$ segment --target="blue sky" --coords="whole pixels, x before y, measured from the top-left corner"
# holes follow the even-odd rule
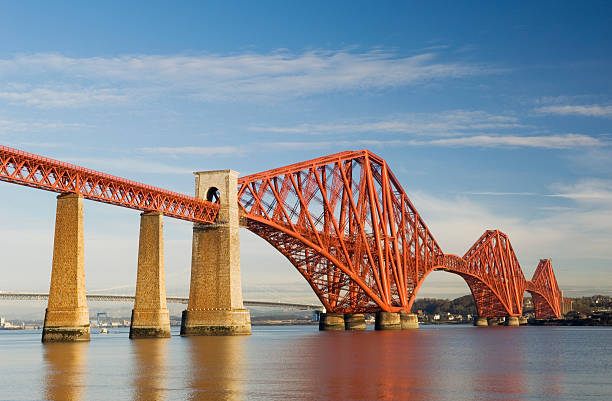
[[[244,175],[340,151],[367,148],[386,159],[445,252],[463,254],[487,227],[507,232],[529,279],[540,258],[551,258],[562,288],[568,296],[596,293],[612,294],[612,7],[606,2],[290,2],[107,2],[100,4],[67,2],[0,2],[0,143],[183,193],[193,194],[193,170],[232,168]],[[0,290],[47,291],[50,272],[55,195],[1,183],[0,241],[3,245]],[[136,275],[138,212],[87,202],[85,207],[87,286],[90,291],[132,293]],[[305,282],[277,252],[248,232],[242,231],[243,286],[246,298],[312,302],[316,299]],[[165,219],[167,294],[187,294],[190,256],[190,224]],[[436,272],[425,282],[420,295],[454,297],[469,292],[460,277]]]

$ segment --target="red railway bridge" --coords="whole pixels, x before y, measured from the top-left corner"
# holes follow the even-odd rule
[[[557,318],[561,316],[562,297],[549,259],[541,259],[531,281],[525,278],[508,236],[499,230],[487,230],[462,257],[444,253],[384,159],[367,150],[343,152],[239,178],[230,170],[196,173],[196,198],[91,170],[0,145],[0,180],[59,193],[52,279],[47,320],[52,301],[53,277],[66,254],[74,251],[58,248],[62,233],[58,228],[70,213],[60,215],[60,201],[68,202],[71,193],[77,200],[84,198],[142,211],[135,318],[139,309],[144,314],[165,308],[163,274],[163,237],[161,233],[161,215],[194,222],[194,234],[190,302],[184,317],[183,333],[189,335],[218,333],[243,334],[250,331],[250,319],[244,316],[240,286],[237,227],[241,225],[264,239],[286,257],[304,277],[330,314],[356,314],[368,312],[409,313],[421,284],[431,271],[442,270],[461,276],[470,287],[480,318],[508,317],[515,318],[523,316],[523,299],[525,291],[531,292],[537,318]],[[147,301],[138,309],[139,287],[141,293],[150,292],[151,277],[155,278],[155,302]],[[77,216],[68,231],[77,230],[80,221],[78,201],[73,201]],[[145,267],[151,253],[158,252],[153,267]],[[210,330],[215,320],[230,321]],[[77,292],[85,288],[79,281],[71,288]],[[229,265],[224,273],[219,273],[219,265]],[[232,325],[243,329],[218,328]],[[198,324],[189,325],[190,318]]]

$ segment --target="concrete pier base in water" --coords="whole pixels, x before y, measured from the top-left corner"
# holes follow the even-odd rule
[[[479,327],[483,327],[488,326],[488,319],[485,317],[477,317],[474,322],[474,325]]]
[[[146,212],[141,214],[138,260],[137,280],[134,310],[133,308],[129,337],[133,339],[138,338],[165,338],[170,337],[170,323],[166,300],[164,269],[163,231],[163,218],[160,212]]]
[[[365,315],[362,313],[350,313],[344,314],[344,322],[346,330],[365,330],[366,328]]]
[[[89,314],[86,302],[84,259],[83,206],[83,196],[76,194],[65,194],[57,197],[57,205],[51,281],[42,337],[42,342],[57,342],[90,341],[90,331]]]
[[[182,313],[182,321],[180,335],[185,336],[220,336],[247,335],[251,335],[251,328],[250,313],[248,309],[234,310],[184,310]]]
[[[402,327],[401,324],[400,314],[396,312],[388,312],[380,311],[376,313],[375,322],[375,330],[401,330]]]
[[[489,317],[491,318],[487,318],[488,324],[488,326],[496,326],[500,325],[500,322],[498,317]]]
[[[418,318],[416,314],[412,313],[400,312],[400,316],[401,328],[404,329],[418,329],[419,327]]]
[[[327,312],[329,313],[321,313],[319,321],[319,330],[324,331],[334,331],[345,330],[345,315],[340,313],[333,313]]]
[[[519,324],[522,325],[527,325],[528,323],[528,319],[526,317],[522,316],[520,316],[519,319]]]
[[[519,318],[515,316],[508,316],[510,317],[506,317],[506,326],[518,327],[519,325]]]

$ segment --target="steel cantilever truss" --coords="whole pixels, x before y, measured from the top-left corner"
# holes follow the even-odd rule
[[[92,170],[3,146],[0,146],[0,180],[59,193],[74,193],[81,194],[88,199],[144,211],[158,211],[170,217],[201,223],[215,223],[219,207],[217,204],[197,199],[189,196],[139,183]]]
[[[344,152],[244,177],[239,180],[238,202],[246,227],[263,238],[287,257],[309,283],[328,311],[349,313],[371,311],[410,311],[418,290],[428,274],[435,270],[444,270],[464,277],[472,292],[481,317],[522,315],[522,300],[525,289],[533,295],[536,317],[560,317],[562,300],[550,260],[541,260],[532,280],[526,281],[508,237],[500,231],[487,230],[463,257],[443,253],[427,227],[384,160],[367,150]],[[167,216],[199,223],[215,223],[220,205],[184,195],[6,147],[0,145],[0,180],[59,193],[78,193],[89,199],[144,211],[159,211]]]
[[[524,291],[529,285],[535,295],[553,299],[546,304],[560,303],[560,294],[546,290],[542,281],[527,282],[507,236],[499,231],[487,230],[463,257],[444,254],[393,174],[383,159],[366,150],[354,152],[344,152],[244,177],[239,180],[238,202],[247,228],[263,238],[288,258],[309,283],[328,311],[350,313],[380,310],[389,311],[410,310],[418,290],[428,274],[435,270],[443,270],[457,274],[464,278],[472,291],[480,316],[518,316],[522,314]],[[544,309],[540,308],[535,313],[541,318]]]
[[[239,204],[247,220],[247,227],[284,254],[308,281],[327,310],[344,312],[381,310],[396,311],[409,309],[415,285],[444,256],[438,245],[383,159],[366,150],[355,152],[345,152],[245,177],[239,179]]]
[[[538,318],[552,318],[559,317],[561,313],[563,299],[551,263],[550,259],[541,259],[533,276],[532,280],[527,282],[527,290],[531,293],[535,309],[535,313]]]

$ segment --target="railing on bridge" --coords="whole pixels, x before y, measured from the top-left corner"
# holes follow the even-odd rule
[[[219,207],[217,204],[178,193],[118,177],[4,146],[0,146],[0,180],[30,187],[61,193],[73,193],[80,194],[88,199],[143,211],[158,211],[169,217],[200,223],[215,223]]]

